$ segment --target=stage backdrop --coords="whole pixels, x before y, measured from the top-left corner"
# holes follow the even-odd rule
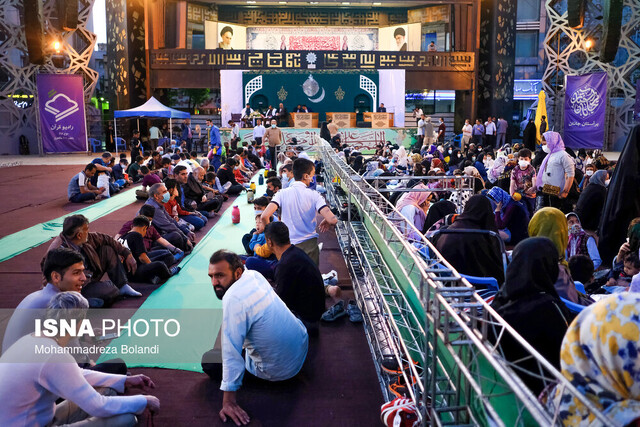
[[[324,71],[284,72],[274,71],[261,73],[243,72],[243,82],[245,102],[249,102],[254,109],[260,104],[269,104],[276,107],[282,102],[289,112],[293,112],[298,104],[305,105],[313,112],[320,113],[319,117],[320,121],[325,120],[325,112],[354,112],[356,105],[368,105],[370,111],[377,107],[379,97],[377,72],[348,72]]]
[[[378,49],[378,28],[345,27],[247,27],[247,49],[252,50],[337,50],[360,51],[373,51]]]
[[[86,123],[83,90],[83,77],[79,75],[53,74],[37,74],[37,81],[38,99],[43,153],[50,153],[87,151]]]
[[[606,72],[576,76],[567,76],[565,100],[564,133],[564,142],[567,147],[576,148],[602,149],[604,140],[604,127],[606,111],[607,81],[607,76]]]

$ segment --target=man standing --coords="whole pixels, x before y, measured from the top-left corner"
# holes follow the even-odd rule
[[[75,250],[81,253],[84,257],[85,272],[90,279],[82,289],[82,294],[87,298],[98,298],[104,300],[106,304],[112,301],[120,295],[138,297],[142,295],[128,284],[126,269],[134,275],[137,265],[130,251],[110,236],[102,233],[89,232],[89,220],[82,215],[72,215],[64,219],[62,232],[53,241],[49,247],[47,252],[61,247]],[[109,276],[109,281],[100,281],[105,273]],[[120,258],[124,259],[125,267]]]
[[[423,110],[416,106],[414,109],[413,114],[413,116],[416,121],[416,126],[423,114]]]
[[[149,129],[149,137],[151,144],[151,148],[152,150],[156,150],[158,146],[158,142],[160,137],[160,131],[158,127],[154,125]]]
[[[486,147],[491,149],[495,148],[496,138],[496,126],[491,117],[488,117],[487,121],[485,124]]]
[[[288,118],[289,114],[287,110],[284,106],[283,103],[279,103],[279,108],[277,112],[277,117],[279,124],[279,126],[283,126],[282,122],[283,124],[284,122],[284,126],[288,126]]]
[[[328,121],[327,128],[329,130],[331,141],[339,132],[339,128],[335,122],[331,119]]]
[[[270,170],[276,170],[277,165],[276,162],[276,155],[277,147],[282,144],[283,140],[283,135],[281,130],[277,126],[277,122],[274,118],[271,121],[271,127],[267,129],[264,136],[265,140],[269,145]]]
[[[221,162],[222,150],[222,145],[219,128],[213,124],[211,120],[208,120],[207,123],[210,127],[209,132],[209,146],[210,150],[213,150],[213,158],[211,164],[216,172],[221,165],[222,161]]]
[[[137,130],[133,130],[133,137],[130,142],[131,150],[131,164],[135,163],[135,159],[143,154],[143,147],[142,143],[140,139],[140,132]]]
[[[425,119],[424,114],[423,114],[418,122],[417,127],[417,140],[416,147],[421,148],[424,142],[425,134],[425,129],[426,123]]]
[[[442,144],[445,142],[446,126],[444,122],[444,118],[440,118],[439,120],[438,133],[438,142]]]
[[[240,141],[239,132],[240,129],[238,124],[233,122],[234,121],[230,120],[229,119],[228,124],[231,129],[230,140],[230,145],[231,149],[235,151],[237,148],[239,141]]]
[[[253,138],[256,142],[258,146],[262,145],[264,135],[266,131],[266,130],[262,123],[262,119],[258,118],[256,121],[256,125],[253,130]]]
[[[223,422],[230,419],[238,425],[250,423],[249,415],[237,404],[236,394],[241,385],[246,370],[249,374],[268,381],[281,381],[289,379],[298,374],[304,364],[308,349],[308,335],[304,324],[292,313],[278,296],[266,279],[258,272],[244,269],[241,259],[234,253],[220,249],[211,256],[208,272],[216,297],[222,301],[223,318],[221,331],[222,353],[222,363],[218,362],[218,351],[212,350],[204,354],[202,360],[202,368],[212,379],[221,381],[220,388],[224,393],[222,406],[219,415]]]
[[[264,231],[267,245],[278,260],[275,270],[275,281],[277,293],[290,310],[303,321],[308,330],[317,328],[317,323],[325,309],[325,301],[324,282],[318,267],[308,255],[298,247],[291,245],[288,228],[284,223],[279,221],[268,224]]]
[[[261,216],[264,223],[268,224],[271,217],[279,207],[281,211],[280,219],[288,226],[291,237],[291,242],[307,253],[314,262],[319,265],[318,235],[316,231],[316,213],[320,213],[323,218],[322,222],[317,227],[322,233],[336,224],[338,220],[327,205],[325,200],[319,193],[308,188],[315,175],[315,167],[313,162],[304,158],[299,158],[293,162],[293,173],[295,181],[287,188],[277,192]]]
[[[96,172],[96,164],[90,163],[85,166],[85,169],[74,176],[69,183],[68,188],[68,200],[73,203],[79,203],[95,199],[99,195],[105,191],[105,188],[98,188],[93,186],[90,181]]]
[[[431,117],[426,117],[425,122],[423,133],[424,133],[423,140],[422,144],[426,146],[433,144],[434,140],[434,127],[432,123]],[[426,115],[422,114],[422,118]]]
[[[385,106],[384,107],[384,103],[381,103],[378,109],[378,112],[387,112],[387,110]]]
[[[479,117],[477,120],[476,118],[476,123],[473,127],[472,134],[472,141],[476,146],[477,147],[482,145],[482,138],[484,134],[485,130],[484,126],[482,125],[481,120]]]
[[[470,120],[466,119],[462,129],[461,151],[466,153],[466,148],[468,145],[472,137],[473,128],[470,124]]]
[[[505,121],[503,117],[499,117],[497,124],[497,133],[498,137],[497,142],[497,148],[501,148],[506,142],[506,136],[508,128],[508,124],[506,120]]]
[[[192,136],[192,131],[190,125],[190,119],[184,119],[183,123],[181,126],[182,131],[181,136],[182,141],[185,141],[186,143],[187,152],[191,152],[193,139]]]

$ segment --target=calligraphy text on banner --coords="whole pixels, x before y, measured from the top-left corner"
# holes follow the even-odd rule
[[[564,112],[564,142],[567,147],[599,149],[603,148],[605,125],[607,94],[607,74],[603,72],[576,76],[567,76]]]

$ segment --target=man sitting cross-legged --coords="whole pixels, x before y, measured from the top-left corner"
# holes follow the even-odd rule
[[[222,408],[219,413],[221,419],[225,422],[229,418],[238,425],[250,422],[248,414],[236,403],[236,392],[240,387],[246,370],[250,374],[269,381],[280,381],[292,378],[299,372],[305,361],[308,349],[308,335],[304,325],[287,307],[264,277],[255,271],[244,270],[241,259],[234,253],[220,249],[211,256],[208,271],[216,296],[222,300],[223,316],[221,333],[222,339],[222,363],[216,360],[216,353],[214,349],[203,355],[202,368],[213,380],[221,380],[221,388],[224,392]]]
[[[68,199],[70,202],[77,203],[94,200],[97,196],[102,194],[105,190],[105,188],[98,188],[92,185],[90,181],[96,172],[96,164],[90,163],[85,166],[84,170],[75,175],[70,181],[68,188]]]

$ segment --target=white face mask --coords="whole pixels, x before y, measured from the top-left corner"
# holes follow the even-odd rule
[[[549,149],[548,144],[547,146],[546,144],[542,146],[542,150],[546,153],[550,153],[550,147]]]
[[[588,170],[584,173],[588,176],[592,176],[594,173],[594,171],[592,170]]]
[[[528,162],[530,161],[523,160],[519,160],[518,163],[521,168],[524,169],[528,167],[530,163]]]
[[[276,124],[272,124],[271,126],[272,128],[276,128]]]

